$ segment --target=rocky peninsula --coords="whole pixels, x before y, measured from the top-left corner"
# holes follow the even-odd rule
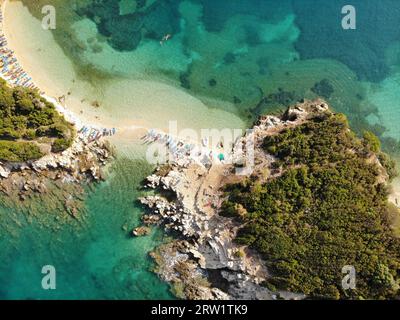
[[[77,133],[75,126],[67,121],[56,109],[54,105],[43,97],[35,90],[18,86],[10,86],[4,81],[0,79],[0,114],[2,118],[0,122],[0,191],[11,198],[17,198],[24,200],[36,193],[45,194],[52,184],[79,184],[83,182],[101,180],[103,176],[102,169],[113,155],[112,146],[102,138],[102,134],[95,130],[81,129]],[[73,216],[77,210],[67,203],[66,207]]]
[[[262,286],[269,273],[260,255],[246,246],[238,245],[234,240],[241,225],[233,219],[219,215],[224,197],[223,185],[242,180],[243,176],[235,175],[235,164],[225,164],[215,161],[210,168],[194,163],[186,163],[182,167],[182,160],[179,165],[173,163],[157,169],[154,174],[147,178],[146,187],[160,191],[160,195],[152,195],[142,198],[141,202],[151,209],[151,213],[143,216],[144,224],[162,223],[166,230],[178,235],[178,239],[157,249],[152,255],[158,266],[156,270],[164,280],[172,283],[174,292],[179,298],[198,299],[275,299],[278,295],[289,298],[304,298],[302,294],[290,294],[286,292],[275,293]],[[273,157],[265,153],[260,146],[265,135],[274,134],[285,128],[298,125],[306,120],[309,112],[305,110],[312,105],[307,102],[304,106],[297,106],[289,109],[287,119],[271,116],[262,117],[253,129],[256,165],[253,172],[263,172],[272,165]],[[248,137],[243,136],[232,149],[242,149]],[[315,109],[327,110],[327,104],[315,103]]]
[[[254,145],[254,166],[247,176],[235,174],[237,169],[246,165],[241,159],[230,165],[217,160],[207,167],[191,161],[172,163],[158,167],[145,183],[147,188],[153,189],[157,192],[139,199],[149,210],[143,217],[143,224],[148,225],[161,224],[174,240],[156,249],[151,255],[157,263],[156,271],[162,279],[171,283],[174,294],[183,299],[300,299],[319,295],[329,298],[347,297],[340,287],[341,269],[335,271],[333,282],[324,278],[325,266],[321,267],[320,282],[326,281],[326,292],[321,289],[310,290],[303,284],[293,285],[284,277],[297,277],[297,272],[281,273],[283,261],[300,259],[286,247],[286,238],[268,240],[268,233],[275,237],[274,232],[280,225],[271,225],[264,231],[262,226],[268,224],[259,219],[274,219],[281,214],[285,215],[289,225],[298,224],[300,232],[304,232],[301,223],[322,233],[323,228],[317,220],[314,225],[305,218],[291,221],[286,215],[293,210],[293,214],[306,215],[308,211],[319,210],[324,215],[317,199],[304,197],[296,204],[297,196],[292,189],[296,187],[300,193],[309,193],[309,189],[299,186],[296,180],[291,180],[290,193],[284,185],[276,192],[289,193],[288,205],[280,197],[270,199],[270,207],[283,209],[282,213],[268,212],[268,206],[261,205],[265,213],[253,212],[264,196],[264,190],[283,179],[294,170],[306,170],[311,158],[325,157],[312,164],[313,168],[330,173],[327,168],[335,166],[340,169],[341,160],[335,158],[337,150],[333,144],[326,149],[321,145],[314,145],[311,152],[304,142],[297,151],[305,157],[300,161],[283,162],[284,156],[277,152],[294,152],[296,145],[283,147],[278,141],[290,140],[289,134],[306,128],[301,137],[305,137],[309,134],[319,134],[306,126],[326,122],[337,134],[334,139],[343,152],[356,155],[353,160],[368,170],[373,170],[374,188],[381,190],[381,207],[370,208],[379,212],[365,223],[380,223],[385,231],[381,234],[385,247],[389,243],[398,245],[398,240],[388,231],[389,227],[384,217],[390,210],[397,210],[388,204],[385,188],[393,173],[393,165],[384,154],[379,151],[375,138],[365,134],[363,140],[357,138],[351,132],[343,115],[333,113],[323,100],[300,102],[279,116],[264,116],[259,119],[252,131],[237,141],[231,150],[245,148],[250,134]],[[386,263],[388,282],[386,289],[379,288],[379,294],[393,294],[398,286],[395,276],[395,261],[399,261],[398,255],[394,258],[387,258]],[[312,248],[302,248],[304,263],[310,270],[315,269],[318,259],[325,259],[322,253],[315,253]],[[328,234],[335,234],[336,229],[328,223],[335,223],[336,216],[325,221]],[[321,256],[310,262],[305,250]],[[363,288],[362,295],[376,294],[375,289]],[[332,138],[331,131],[321,133],[328,140]],[[343,229],[345,233],[354,226],[350,223]],[[352,211],[346,207],[341,208],[350,214],[359,214]],[[302,262],[298,262],[305,278],[306,276]],[[277,247],[261,246],[266,241]],[[272,139],[277,139],[276,145],[267,143]],[[333,158],[329,158],[325,151],[332,153]],[[347,258],[345,252],[342,260],[344,264]],[[356,265],[364,272],[366,267]],[[359,188],[366,188],[360,181]],[[338,182],[345,184],[351,180]],[[255,232],[267,232],[256,235]],[[315,241],[311,235],[309,241]],[[366,233],[373,232],[366,228]]]
[[[61,153],[50,153],[37,160],[22,162],[0,162],[0,191],[9,196],[13,196],[17,195],[22,201],[34,193],[46,193],[48,187],[50,182],[73,183],[79,184],[84,182],[97,181],[102,180],[104,176],[102,169],[113,155],[112,147],[105,141],[96,141],[89,143],[77,135],[70,147]]]

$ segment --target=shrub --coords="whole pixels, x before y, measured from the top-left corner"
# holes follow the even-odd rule
[[[23,161],[37,159],[41,154],[38,146],[33,143],[24,143],[24,141],[18,141],[22,138],[28,140],[34,140],[39,138],[42,143],[51,143],[54,152],[59,152],[64,150],[70,146],[72,142],[74,131],[72,124],[68,123],[55,109],[53,105],[42,98],[35,92],[29,89],[18,87],[12,88],[7,86],[6,81],[0,80],[0,131],[1,153],[2,160],[7,161]]]
[[[0,141],[0,160],[4,161],[15,162],[24,162],[30,160],[35,160],[41,158],[44,154],[40,150],[39,146],[34,143],[28,142]]]
[[[367,145],[372,152],[377,153],[381,150],[381,144],[378,137],[371,132],[369,131],[364,131],[363,136],[364,143]]]
[[[72,141],[67,139],[62,138],[59,138],[55,139],[52,145],[52,152],[56,153],[59,152],[63,151],[70,147],[72,143]]]
[[[225,188],[228,198],[222,206],[222,214],[235,217],[244,224],[238,233],[236,241],[255,249],[263,255],[272,274],[268,281],[268,286],[295,292],[302,292],[312,297],[339,298],[393,298],[397,295],[400,270],[400,240],[394,236],[389,224],[390,208],[388,204],[386,185],[377,181],[380,170],[376,163],[368,161],[370,152],[378,152],[379,159],[388,172],[393,177],[394,164],[387,155],[381,153],[379,141],[369,133],[365,134],[363,140],[358,139],[349,129],[346,118],[341,115],[325,114],[298,126],[266,138],[262,147],[276,156],[284,171],[280,177],[271,178],[260,186],[258,179],[246,179],[244,183],[230,185]],[[345,291],[341,288],[342,267],[346,265],[354,265],[357,273],[357,285],[355,290]]]

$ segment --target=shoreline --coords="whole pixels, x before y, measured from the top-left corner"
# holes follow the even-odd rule
[[[26,161],[20,163],[4,161],[0,161],[0,191],[10,196],[17,196],[22,202],[34,193],[42,194],[48,192],[50,180],[55,183],[58,181],[79,184],[84,181],[98,181],[103,179],[102,167],[106,165],[108,160],[112,155],[112,150],[107,141],[99,140],[103,137],[112,136],[116,133],[116,128],[108,129],[93,125],[89,125],[61,104],[61,102],[47,95],[36,86],[29,74],[23,69],[13,51],[8,46],[8,42],[4,32],[4,11],[7,1],[0,1],[0,42],[1,66],[0,77],[11,87],[20,86],[35,91],[44,99],[53,104],[55,110],[74,126],[76,132],[71,146],[61,152],[56,153],[49,151],[39,159]],[[75,217],[77,213],[76,207],[69,208],[66,204],[67,211]]]
[[[288,292],[280,290],[273,291],[263,285],[271,275],[262,256],[247,246],[234,242],[241,225],[232,218],[220,215],[224,197],[223,186],[233,182],[240,182],[253,175],[264,176],[265,168],[271,169],[276,159],[263,151],[262,145],[265,137],[302,124],[307,121],[310,114],[328,111],[328,105],[321,100],[296,105],[288,109],[286,116],[282,118],[268,115],[261,118],[251,131],[236,141],[232,147],[233,163],[213,162],[206,166],[190,155],[185,156],[186,161],[174,160],[168,165],[157,169],[147,180],[145,187],[156,190],[156,194],[143,197],[139,200],[151,212],[143,216],[143,225],[162,224],[166,232],[181,235],[172,242],[156,249],[151,255],[157,263],[156,271],[160,277],[172,285],[172,289],[179,298],[188,299],[215,299],[219,300],[232,299],[250,299],[273,300],[280,298],[289,299],[305,299],[305,294]],[[245,174],[238,175],[237,166],[241,167],[243,155],[253,155],[257,161],[250,170],[244,170]],[[164,194],[166,191],[174,194],[174,201]],[[271,177],[278,177],[282,171],[271,172]],[[246,158],[245,167],[253,164]],[[252,143],[247,143],[250,139]]]
[[[61,102],[60,99],[65,99],[65,95],[61,95],[58,99],[45,93],[53,90],[46,87],[36,85],[34,81],[37,77],[25,71],[24,62],[20,63],[21,59],[13,49],[8,47],[8,33],[5,21],[7,5],[9,4],[9,0],[1,0],[0,7],[0,36],[4,36],[4,41],[1,46],[2,54],[8,55],[10,60],[7,63],[6,67],[10,66],[11,68],[7,71],[11,73],[10,75],[3,73],[4,69],[0,71],[0,77],[12,86],[19,85],[39,91],[41,96],[53,104],[58,112],[64,116],[66,120],[74,125],[78,132],[79,132],[88,127],[90,131],[97,131],[101,133],[105,131],[113,133],[108,135],[110,140],[118,140],[110,138],[116,133],[116,128],[112,126],[112,124],[102,121],[90,121],[68,108],[66,104]],[[147,128],[140,126],[132,125],[128,127],[123,126],[118,128],[123,132],[142,130],[147,130]],[[13,80],[12,77],[17,76],[16,72],[20,73],[21,76],[26,77],[27,81],[18,79],[18,77]],[[140,133],[134,136],[135,139],[139,138]],[[1,57],[4,65],[5,58]]]
[[[283,175],[285,170],[275,167],[277,158],[264,150],[263,143],[266,137],[279,134],[288,129],[300,126],[316,115],[330,112],[329,106],[321,99],[313,101],[307,101],[291,106],[281,117],[269,115],[262,116],[249,135],[253,138],[254,150],[248,151],[248,136],[244,136],[236,142],[232,149],[234,153],[246,146],[243,150],[244,154],[251,152],[256,160],[254,166],[247,174],[238,176],[236,170],[238,165],[242,167],[242,162],[229,164],[213,162],[208,166],[203,165],[194,157],[187,155],[184,161],[177,159],[171,161],[168,165],[160,166],[145,181],[145,187],[156,192],[139,199],[147,210],[142,219],[142,226],[133,230],[133,236],[145,236],[149,225],[162,226],[167,233],[172,235],[174,240],[155,249],[151,254],[157,265],[155,272],[164,280],[170,284],[172,292],[180,299],[222,300],[229,299],[302,299],[308,298],[305,294],[274,289],[265,285],[272,276],[263,257],[246,245],[235,242],[238,231],[245,225],[231,217],[219,214],[223,211],[223,202],[226,197],[224,186],[244,182],[249,177],[258,177],[262,183],[270,179],[276,179]],[[389,176],[374,154],[376,160],[385,185],[389,185]]]
[[[152,213],[144,216],[144,224],[162,224],[167,232],[177,233],[181,235],[173,242],[157,249],[151,254],[158,265],[157,271],[161,278],[171,283],[173,291],[178,292],[178,297],[186,299],[215,299],[219,300],[232,299],[250,299],[275,300],[279,297],[287,299],[304,299],[306,295],[281,291],[272,291],[263,285],[270,274],[265,262],[260,255],[246,246],[237,244],[234,240],[241,226],[231,218],[219,215],[224,197],[223,186],[232,181],[239,182],[272,166],[275,160],[272,156],[265,156],[262,146],[265,137],[285,129],[297,126],[307,121],[310,111],[323,112],[329,107],[321,100],[313,102],[307,102],[302,105],[297,105],[289,109],[287,119],[296,118],[293,122],[273,116],[262,117],[249,133],[237,140],[232,147],[233,157],[238,160],[248,153],[258,159],[263,159],[244,174],[237,175],[238,162],[226,163],[212,162],[208,167],[199,163],[195,157],[186,156],[186,161],[172,161],[168,168],[161,167],[148,177],[146,187],[158,191],[156,195],[145,196],[139,200]],[[164,190],[174,193],[175,197],[172,201],[163,195]],[[251,139],[251,146],[246,142]],[[245,144],[247,150],[242,150]]]
[[[221,153],[220,149],[211,147],[211,150],[205,146],[200,147],[200,155],[189,159],[185,158],[186,143],[190,143],[189,148],[192,151],[200,141],[193,141],[187,142],[179,140],[166,134],[161,134],[159,142],[165,143],[174,156],[174,160],[178,165],[179,169],[170,171],[167,176],[149,176],[149,188],[157,188],[161,186],[163,189],[172,191],[177,193],[178,198],[181,202],[180,207],[174,207],[162,199],[157,197],[142,199],[142,203],[152,208],[161,206],[161,208],[168,210],[172,212],[177,209],[183,209],[183,215],[179,213],[180,216],[175,216],[176,220],[171,223],[171,228],[178,232],[182,232],[186,237],[185,228],[192,223],[197,223],[210,222],[214,214],[211,210],[218,208],[218,204],[212,203],[214,188],[218,188],[218,179],[223,173],[224,164],[218,157]],[[241,283],[241,289],[247,288],[246,291],[252,291],[253,296],[249,295],[244,298],[253,298],[259,295],[265,298],[274,299],[274,295],[260,286],[268,271],[262,270],[263,275],[258,274],[259,270],[250,270],[257,265],[256,260],[250,252],[245,252],[250,258],[245,266],[236,264],[237,260],[234,255],[244,248],[235,247],[232,243],[232,234],[219,232],[218,227],[219,223],[226,223],[226,227],[236,228],[224,220],[221,222],[220,217],[211,223],[211,229],[215,229],[215,236],[217,240],[212,243],[210,240],[205,241],[209,247],[205,249],[202,242],[198,243],[201,248],[185,243],[178,243],[177,248],[173,244],[163,249],[169,255],[174,254],[178,256],[177,252],[183,249],[183,254],[187,255],[185,262],[189,264],[187,272],[191,272],[194,270],[192,264],[194,260],[199,264],[201,268],[207,268],[205,266],[210,263],[221,263],[216,266],[211,267],[212,270],[220,268],[221,264],[227,269],[231,268],[231,274],[227,271],[223,278],[236,284]],[[152,130],[146,126],[146,121],[127,120],[120,123],[111,121],[107,123],[99,120],[92,122],[84,116],[80,115],[74,110],[69,108],[60,101],[61,96],[58,99],[44,93],[53,91],[43,87],[42,97],[53,103],[59,113],[61,113],[67,120],[74,124],[79,133],[77,139],[84,141],[92,142],[101,137],[103,137],[112,142],[118,144],[133,145],[140,144],[140,136],[143,131],[148,133]],[[400,209],[400,179],[396,179],[391,184],[392,192],[388,199]],[[213,288],[210,293],[204,289],[202,298],[216,298],[221,299],[229,297],[217,288]],[[190,180],[186,178],[180,169],[183,166],[190,166],[194,163],[203,165],[189,173]],[[40,159],[44,165],[45,168],[49,167],[49,163],[53,163],[54,159]],[[154,258],[166,259],[166,256],[160,251],[154,254]],[[187,185],[194,184],[190,187],[181,185],[176,179],[178,177],[182,178]],[[189,211],[185,211],[185,206],[189,203],[194,203],[193,207]],[[164,278],[170,281],[175,278],[171,275],[166,274]],[[146,138],[151,138],[149,142],[154,142],[154,135],[147,135]],[[2,8],[5,8],[8,0],[1,2]],[[97,169],[92,173],[94,178],[98,177]],[[195,272],[192,277],[193,279],[202,274]],[[104,134],[104,132],[113,133],[117,132],[116,136]],[[241,299],[240,292],[234,291],[233,296],[236,294]],[[190,286],[198,285],[197,281],[196,283],[189,282]],[[199,214],[199,204],[204,214]],[[194,180],[199,180],[200,185],[193,183]],[[70,99],[76,99],[72,93]],[[211,167],[207,168],[207,163],[211,163]],[[207,158],[203,164],[204,154]],[[179,162],[180,155],[182,155],[181,160],[184,162]],[[243,275],[239,274],[241,270],[245,273]],[[73,151],[73,157],[78,156]],[[207,176],[203,181],[201,176]],[[201,199],[196,199],[199,194]],[[109,129],[106,125],[112,125]],[[58,165],[64,161],[61,159]],[[180,193],[183,189],[186,193]],[[171,172],[175,172],[175,174],[170,175]],[[215,259],[214,253],[218,255]],[[181,222],[181,225],[174,222]],[[195,234],[188,234],[192,237]],[[175,148],[177,144],[180,148]],[[185,164],[185,160],[190,161]],[[168,86],[163,87],[167,90]],[[193,188],[199,188],[194,191]],[[281,296],[286,295],[283,292]],[[289,294],[288,297],[294,297]],[[135,139],[133,144],[132,138]],[[203,201],[207,199],[211,201]],[[198,217],[199,221],[195,221]],[[191,259],[194,255],[195,259]]]
[[[54,97],[47,95],[44,90],[36,85],[33,78],[25,70],[22,64],[20,64],[19,60],[13,49],[8,47],[7,30],[4,20],[6,8],[8,0],[1,0],[0,5],[0,40],[1,66],[0,77],[4,79],[10,86],[19,86],[38,91],[42,97],[53,104],[58,112],[63,115],[65,119],[74,125],[79,132],[84,127],[89,127],[99,131],[116,129],[114,128],[108,128],[102,127],[101,123],[95,124],[91,124],[78,117],[74,112],[70,110]]]
[[[10,47],[13,49],[20,64],[32,78],[40,89],[48,97],[53,97],[53,101],[63,98],[63,103],[58,103],[61,112],[67,111],[87,125],[117,129],[117,136],[110,141],[124,147],[136,144],[143,133],[153,128],[165,131],[169,125],[169,121],[178,121],[181,128],[189,127],[198,131],[204,128],[245,128],[245,122],[236,115],[220,109],[210,108],[198,99],[181,89],[161,82],[145,80],[124,79],[100,82],[93,85],[76,74],[73,64],[58,45],[55,45],[52,33],[42,29],[39,22],[18,2],[13,3],[5,0],[4,24],[3,28]]]
[[[57,85],[59,79],[51,80],[52,72],[46,76],[46,68],[37,76],[40,70],[36,64],[32,66],[33,61],[29,61],[30,57],[26,57],[18,52],[24,52],[24,48],[20,48],[22,42],[16,37],[19,33],[12,16],[7,11],[8,5],[16,5],[8,0],[3,0],[1,5],[3,17],[1,24],[1,30],[6,38],[5,48],[12,53],[13,63],[23,70],[28,70],[28,72],[22,71],[37,85],[42,97],[54,104],[58,112],[74,125],[79,133],[84,132],[91,137],[91,132],[97,138],[101,137],[104,132],[113,132],[102,137],[108,140],[124,155],[130,157],[132,153],[140,153],[143,157],[147,151],[143,137],[153,130],[167,133],[171,122],[166,121],[172,117],[161,114],[157,111],[166,110],[172,114],[178,114],[180,119],[182,114],[190,120],[193,129],[198,132],[207,127],[226,128],[225,125],[219,124],[220,118],[225,123],[237,128],[244,128],[244,122],[232,114],[225,116],[226,111],[218,111],[210,109],[197,99],[183,91],[165,84],[146,81],[133,81],[128,84],[134,85],[138,94],[137,100],[142,102],[155,110],[154,114],[158,114],[153,127],[146,124],[147,120],[129,120],[129,117],[123,117],[116,122],[101,106],[84,106],[72,89],[61,92]],[[71,66],[67,71],[65,76],[71,84],[77,82]],[[212,147],[208,151],[216,157],[220,154],[218,148]],[[183,124],[190,122],[183,118],[178,127],[184,131]],[[194,116],[193,112],[207,115],[207,118]],[[179,105],[176,111],[166,107],[171,105],[175,106]],[[193,143],[199,146],[203,142],[199,139]],[[138,106],[136,102],[132,100],[133,109]],[[120,115],[117,105],[114,114]],[[49,38],[49,34],[45,33],[42,38]],[[14,23],[9,30],[7,23]],[[122,80],[121,87],[128,85]],[[193,117],[200,122],[193,123]],[[46,56],[51,62],[52,56]],[[218,117],[213,117],[214,113],[218,113]],[[120,88],[116,88],[116,96]],[[151,90],[157,91],[156,96]],[[45,51],[41,47],[37,50]],[[81,110],[77,112],[77,105]],[[214,122],[216,126],[209,125]],[[180,112],[183,107],[185,112]],[[162,123],[157,123],[160,118]],[[201,110],[206,108],[208,112]],[[47,85],[51,83],[51,88]],[[104,122],[104,118],[109,119]]]
[[[88,120],[81,109],[80,114],[76,113],[74,109],[66,106],[68,105],[67,98],[74,99],[74,95],[70,92],[57,98],[47,92],[55,92],[59,89],[51,89],[45,86],[40,85],[36,85],[36,73],[26,72],[26,68],[31,69],[29,64],[18,55],[19,47],[15,53],[14,48],[16,39],[9,35],[7,27],[10,18],[7,13],[7,8],[10,3],[9,0],[1,0],[0,42],[0,46],[2,51],[2,67],[0,75],[10,86],[20,85],[37,90],[43,98],[52,103],[56,109],[66,120],[74,125],[77,131],[77,135],[72,146],[67,150],[60,154],[49,154],[37,161],[32,161],[28,163],[24,164],[0,163],[0,173],[3,178],[7,180],[9,176],[12,177],[15,173],[29,168],[45,170],[47,168],[63,167],[64,163],[72,163],[73,159],[66,160],[66,155],[71,154],[76,155],[75,151],[90,147],[91,142],[101,139],[105,139],[117,147],[121,146],[126,148],[119,149],[129,156],[130,148],[137,150],[144,154],[147,142],[143,142],[143,132],[148,133],[152,130],[145,126],[139,125],[125,125],[124,120],[117,124],[110,122],[102,122],[97,115],[94,122]],[[185,94],[189,98],[188,102],[196,100],[182,92],[182,98]],[[163,90],[169,90],[169,86],[163,85]],[[92,172],[95,179],[97,180],[97,174]],[[42,78],[38,77],[40,83]],[[106,128],[105,124],[111,126]],[[192,141],[199,144],[199,141]],[[147,85],[147,81],[142,85]],[[102,149],[103,143],[100,143]],[[14,28],[10,28],[15,32]],[[9,38],[13,38],[11,42]]]

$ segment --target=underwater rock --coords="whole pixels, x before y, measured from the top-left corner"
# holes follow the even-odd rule
[[[189,81],[190,74],[187,72],[185,72],[180,74],[179,78],[181,86],[182,87],[186,89],[190,89],[191,88],[190,79]]]
[[[329,81],[328,79],[324,79],[319,82],[316,83],[311,90],[313,92],[319,96],[325,98],[325,99],[329,99],[334,91],[333,87]]]
[[[140,226],[142,227],[138,227],[133,230],[132,233],[133,236],[136,237],[146,236],[146,235],[150,234],[151,230],[150,228],[145,226]]]
[[[141,32],[141,28],[143,24],[143,17],[139,14],[132,14],[124,16],[119,16],[106,21],[102,21],[99,27],[99,31],[104,34],[108,34],[110,36],[107,40],[110,45],[115,49],[121,51],[131,51],[137,48],[141,40],[142,36]]]
[[[159,215],[148,215],[146,214],[141,217],[142,222],[146,225],[150,225],[157,224],[160,222],[161,218]]]
[[[145,0],[136,1],[136,10],[130,13],[121,15],[120,5],[116,0],[103,0],[86,4],[76,10],[77,14],[91,19],[97,26],[99,33],[106,37],[108,42],[115,50],[122,51],[133,51],[138,47],[143,37],[145,37],[159,41],[167,34],[176,34],[180,29],[180,17],[178,8],[179,2],[170,0],[156,1],[148,6]]]
[[[156,2],[144,13],[143,20],[143,30],[146,37],[156,40],[160,41],[165,35],[170,34],[172,35],[178,33],[180,29],[180,16],[178,8],[180,1],[166,0]]]
[[[238,104],[242,103],[242,100],[236,96],[234,96],[233,99],[234,104]]]
[[[227,53],[224,57],[224,63],[229,65],[230,64],[234,63],[236,60],[236,56],[231,52]]]
[[[81,16],[86,16],[93,21],[98,20],[105,20],[114,16],[119,15],[120,10],[118,2],[111,0],[101,0],[103,1],[90,2],[86,2],[83,6],[76,8],[76,13]]]
[[[280,104],[283,105],[289,105],[293,103],[295,99],[295,92],[293,91],[285,91],[281,88],[278,88],[278,92],[268,95],[265,99],[265,103],[269,104],[274,103]]]
[[[286,107],[292,104],[296,101],[296,93],[293,91],[286,91],[281,88],[278,88],[278,91],[270,94],[266,96],[264,96],[256,106],[256,107],[250,110],[252,114],[254,114],[258,115],[262,113],[263,113],[264,109],[270,106],[284,106]]]
[[[93,101],[91,105],[96,108],[99,108],[100,106],[100,105],[99,101],[95,100],[97,101]]]
[[[211,87],[215,87],[217,85],[217,81],[214,79],[210,79],[209,82],[209,86]]]
[[[146,6],[147,0],[136,0],[136,7],[139,9],[144,8]]]

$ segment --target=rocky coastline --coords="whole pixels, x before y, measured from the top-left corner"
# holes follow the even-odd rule
[[[4,79],[9,86],[29,89],[41,95],[34,100],[44,99],[39,106],[44,105],[44,100],[53,104],[55,108],[64,119],[80,131],[76,134],[71,146],[62,152],[57,153],[49,152],[49,145],[35,142],[41,149],[45,149],[45,155],[38,160],[22,162],[14,162],[0,161],[0,192],[12,199],[18,199],[23,201],[36,194],[46,194],[52,183],[61,188],[63,184],[67,183],[79,185],[86,182],[103,180],[104,176],[102,169],[113,155],[113,150],[110,144],[104,139],[100,139],[101,135],[93,136],[98,131],[88,127],[94,138],[88,138],[82,130],[80,121],[70,112],[54,99],[46,96],[35,84],[19,63],[13,51],[8,47],[8,43],[3,31],[3,16],[5,1],[0,0],[0,32],[2,39],[0,46],[0,51],[2,58],[2,69],[0,73],[0,79]],[[73,196],[68,195],[64,206],[74,217],[77,211],[76,207],[71,206]]]
[[[78,185],[89,182],[100,181],[104,179],[103,169],[113,156],[113,150],[110,144],[106,140],[102,139],[89,142],[82,135],[77,135],[71,147],[60,153],[50,153],[35,161],[29,161],[21,163],[0,162],[0,192],[9,197],[14,197],[23,201],[36,194],[46,194],[51,186],[65,183]],[[70,214],[75,217],[78,210],[72,203],[70,197],[67,197],[65,207]]]
[[[233,241],[241,226],[231,218],[224,217],[219,214],[224,197],[223,186],[234,181],[238,182],[246,176],[235,174],[238,164],[243,165],[242,159],[236,157],[238,161],[231,164],[226,164],[216,161],[209,167],[202,166],[197,163],[188,161],[184,165],[173,163],[157,168],[155,172],[146,179],[145,188],[154,189],[157,193],[140,198],[141,203],[150,210],[142,218],[144,225],[159,224],[174,237],[173,241],[158,248],[151,254],[157,265],[155,272],[164,280],[171,283],[173,293],[178,297],[184,299],[302,299],[306,297],[302,294],[270,291],[264,284],[269,275],[266,264],[258,254],[245,246],[240,246]],[[282,116],[262,116],[252,130],[240,139],[232,146],[232,150],[242,150],[251,135],[254,148],[254,164],[250,174],[260,178],[268,169],[269,177],[280,176],[280,171],[272,166],[275,160],[273,156],[265,152],[261,146],[265,136],[277,134],[287,128],[303,124],[312,114],[329,111],[328,105],[322,100],[306,101],[289,108]],[[242,155],[249,151],[244,149]]]

